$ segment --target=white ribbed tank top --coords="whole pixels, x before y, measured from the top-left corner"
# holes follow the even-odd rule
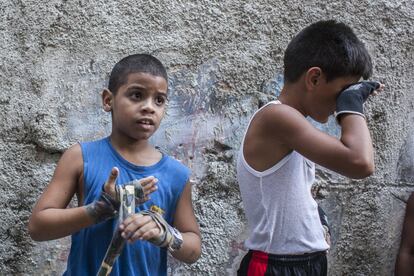
[[[311,187],[315,179],[315,164],[295,151],[291,152],[276,164],[267,170],[260,172],[249,166],[244,157],[243,152],[245,133],[238,157],[237,168],[237,176],[245,213],[248,221],[249,235],[244,245],[249,249],[262,251],[273,254],[301,254],[319,251],[327,250],[329,247],[324,238],[324,234],[318,213],[317,204],[311,194]],[[280,104],[279,100],[265,104],[261,109],[270,104]],[[252,117],[247,128],[256,114],[260,108]]]

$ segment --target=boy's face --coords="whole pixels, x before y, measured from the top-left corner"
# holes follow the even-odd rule
[[[168,85],[166,80],[162,76],[157,76],[147,73],[140,72],[138,73],[132,73],[128,75],[126,83],[120,86],[116,94],[112,96],[112,100],[111,105],[113,125],[112,130],[117,131],[119,135],[123,135],[136,140],[146,140],[157,130],[164,115],[166,106]]]
[[[311,105],[312,105],[310,114],[313,119],[321,123],[326,123],[330,115],[333,115],[336,109],[336,100],[341,91],[350,85],[359,81],[360,77],[356,76],[350,76],[348,77],[340,77],[327,82],[325,77],[321,78],[320,82],[318,86],[315,90],[313,94],[313,99]]]

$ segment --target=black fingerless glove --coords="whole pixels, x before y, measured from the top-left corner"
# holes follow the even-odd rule
[[[336,111],[335,116],[337,119],[339,121],[342,114],[350,113],[355,114],[362,115],[365,119],[363,107],[363,104],[372,92],[373,92],[380,87],[380,83],[371,81],[362,81],[364,82],[359,82],[352,85],[347,88],[340,93],[337,99],[336,104]]]
[[[107,193],[102,189],[101,193],[98,199],[91,203],[85,206],[88,214],[95,220],[95,223],[99,223],[106,220],[115,217],[119,209],[120,204],[119,201],[114,199]]]

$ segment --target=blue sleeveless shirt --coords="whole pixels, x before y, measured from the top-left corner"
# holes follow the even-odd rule
[[[80,143],[83,157],[84,197],[84,205],[91,203],[99,196],[103,185],[109,176],[112,167],[118,167],[119,173],[117,180],[118,185],[128,182],[134,179],[138,179],[152,175],[158,179],[158,190],[151,194],[151,199],[143,204],[136,207],[136,212],[153,208],[160,208],[164,211],[163,215],[167,222],[172,225],[176,206],[189,177],[189,169],[176,160],[164,154],[159,162],[151,166],[137,166],[124,159],[112,146],[108,137],[97,141]],[[117,217],[83,229],[72,235],[72,242],[65,275],[88,276],[96,274],[101,264],[111,240],[114,230],[117,225]],[[132,244],[127,243],[119,257],[114,264],[111,275],[167,275],[167,250],[157,247],[146,241],[137,241]]]

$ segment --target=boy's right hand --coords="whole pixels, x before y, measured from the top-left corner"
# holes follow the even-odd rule
[[[134,185],[136,193],[136,203],[141,204],[149,199],[149,194],[157,190],[156,184],[159,180],[152,176],[133,181],[120,185],[116,185],[116,180],[119,174],[119,171],[117,167],[113,167],[109,176],[107,180],[102,188],[102,191],[98,199],[86,206],[87,213],[94,219],[95,223],[98,223],[111,218],[115,216],[119,210],[120,202],[119,194],[119,189],[121,189],[126,185]]]

